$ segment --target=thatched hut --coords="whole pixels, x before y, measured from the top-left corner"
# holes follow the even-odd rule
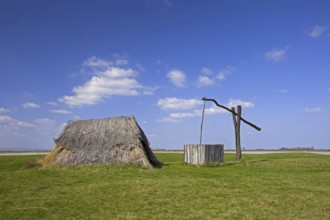
[[[128,163],[139,164],[145,167],[151,168],[156,167],[161,167],[161,163],[157,159],[150,148],[147,138],[134,117],[120,117],[86,120],[72,121],[67,124],[62,133],[57,139],[53,139],[56,145],[54,150],[43,159],[43,164],[72,165],[77,165],[97,163],[113,163],[111,164]]]

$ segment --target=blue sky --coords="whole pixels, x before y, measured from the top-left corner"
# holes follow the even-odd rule
[[[243,123],[241,127],[242,147],[247,149],[258,148],[301,147],[330,148],[330,0],[247,1],[239,0],[124,0],[118,1],[56,0],[1,0],[0,7],[0,149],[50,149],[54,147],[53,138],[58,136],[67,122],[71,120],[134,115],[145,132],[153,148],[182,149],[184,144],[198,143],[201,119],[202,97],[215,98],[219,103],[230,106],[243,105],[243,117],[263,128],[259,132]],[[234,147],[234,132],[231,115],[216,107],[211,103],[206,103],[203,143],[224,143],[227,150]]]

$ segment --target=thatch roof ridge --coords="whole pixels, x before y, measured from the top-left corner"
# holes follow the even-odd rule
[[[110,143],[119,142],[128,144],[132,144],[133,138],[136,137],[141,136],[141,139],[147,139],[143,132],[138,126],[136,120],[134,116],[127,117],[121,116],[122,117],[117,117],[97,119],[93,119],[72,121],[66,125],[63,131],[57,139],[55,139],[55,143],[64,146],[68,145],[72,148],[78,148],[86,145],[83,142],[93,139],[95,143],[101,144],[96,140],[101,139],[105,139],[110,141]]]

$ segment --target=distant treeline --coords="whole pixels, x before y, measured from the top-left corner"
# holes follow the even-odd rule
[[[323,150],[321,149],[316,149],[313,147],[283,147],[279,148],[279,150],[294,151],[308,151],[319,150]]]

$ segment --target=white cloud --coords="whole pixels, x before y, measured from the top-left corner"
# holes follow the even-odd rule
[[[50,112],[60,114],[72,114],[72,112],[64,109],[52,109],[54,110],[50,110]]]
[[[279,89],[278,92],[283,93],[287,93],[289,91],[286,89]]]
[[[0,115],[0,122],[6,122],[14,120],[13,118],[7,115]]]
[[[128,60],[126,59],[117,59],[115,62],[115,64],[119,66],[123,66],[128,65]]]
[[[218,79],[221,81],[226,79],[228,75],[232,74],[232,73],[235,69],[236,68],[230,66],[225,69],[220,70],[217,76],[217,80]]]
[[[32,123],[21,121],[10,116],[6,115],[0,115],[0,125],[7,127],[10,130],[22,128],[30,128],[32,127],[36,128],[41,125],[41,126],[48,127],[55,126],[56,124],[57,123],[53,120],[46,118],[38,119],[36,120]]]
[[[223,105],[229,108],[236,107],[238,106],[236,105],[241,105],[243,109],[244,108],[250,108],[254,107],[254,104],[252,102],[246,101],[242,101],[238,99],[229,99],[228,103],[227,103]],[[215,105],[216,104],[212,103],[212,106],[208,108],[205,109],[205,114],[208,115],[227,113],[228,113],[228,111]],[[195,116],[199,116],[202,114],[202,110],[200,109],[196,109],[195,111],[194,109]]]
[[[317,108],[305,108],[305,112],[311,113],[309,112],[320,112],[321,110],[321,108],[319,107],[315,107]]]
[[[220,80],[225,80],[226,79],[226,75],[222,72],[218,74],[217,78]]]
[[[170,114],[170,118],[187,118],[194,117],[197,115],[194,113],[188,113],[184,112],[182,113],[172,113]]]
[[[172,122],[176,123],[181,122],[186,118],[199,117],[202,115],[202,111],[201,107],[203,103],[203,102],[200,101],[195,99],[188,99],[191,100],[196,100],[196,104],[193,108],[193,104],[189,109],[193,109],[192,111],[188,112],[180,112],[170,113],[169,116],[158,120],[158,121],[163,122]],[[250,108],[254,107],[254,103],[247,101],[242,101],[238,99],[229,99],[228,103],[225,104],[228,108],[235,107],[240,104],[243,108]],[[228,111],[215,105],[213,102],[211,107],[209,107],[205,108],[205,115],[210,115],[228,113]],[[167,108],[162,108],[163,105],[157,105],[159,106],[163,109],[184,110],[186,109],[182,108],[181,109],[182,100],[184,100],[185,99],[169,98],[174,100],[176,99],[180,105],[180,106],[175,104],[171,106],[172,102],[167,102],[167,101],[164,103],[168,103]],[[176,101],[173,103],[177,103]]]
[[[127,78],[136,77],[138,73],[131,69],[125,69],[113,67],[112,68],[100,73],[101,77],[102,75],[108,78]]]
[[[193,112],[180,112],[176,113],[172,113],[168,115],[170,116],[162,118],[156,121],[161,122],[167,122],[176,123],[184,121],[182,120],[186,118],[191,118],[196,116],[197,115]]]
[[[205,67],[201,69],[201,72],[203,74],[198,76],[197,85],[198,87],[209,86],[215,84],[217,79],[218,80],[222,81],[224,80],[231,74],[232,74],[235,69],[234,67],[228,66],[227,68],[223,69],[221,69],[215,77],[210,77],[213,75],[213,71],[210,69]]]
[[[129,64],[128,59],[125,58],[121,56],[117,55],[117,56],[121,57],[113,61],[104,59],[94,56],[91,57],[85,60],[82,65],[93,70],[103,71],[108,69],[113,66],[125,66]]]
[[[47,102],[48,105],[57,106],[57,103],[55,102]]]
[[[143,91],[143,94],[146,95],[153,95],[154,93],[154,91]]]
[[[34,125],[30,123],[24,122],[16,119],[10,116],[6,115],[0,115],[0,125],[8,127],[12,127],[16,128],[23,127],[34,127]]]
[[[285,59],[286,57],[287,50],[285,49],[273,49],[270,51],[266,52],[265,57],[268,61],[275,62],[273,63],[279,62]]]
[[[40,105],[30,102],[26,102],[28,103],[24,103],[22,106],[27,109],[32,108],[40,108]]]
[[[143,95],[152,95],[156,92],[155,91],[159,89],[159,86],[154,86],[152,87],[144,87],[143,90],[144,88]]]
[[[198,81],[197,82],[197,86],[200,87],[212,85],[216,82],[215,81],[207,76],[205,76],[199,75]]]
[[[56,122],[54,120],[47,118],[39,118],[41,119],[36,119],[35,122],[37,124],[43,126],[51,127],[56,126]]]
[[[113,61],[102,59],[95,56],[93,56],[89,58],[83,62],[83,66],[85,66],[93,68],[106,68],[110,67],[114,64]]]
[[[155,89],[142,86],[136,79],[138,72],[130,68],[117,67],[128,65],[128,61],[127,57],[117,55],[113,55],[117,57],[115,61],[107,60],[93,56],[84,61],[82,65],[86,68],[82,70],[92,74],[90,79],[82,85],[76,86],[73,89],[73,95],[65,95],[58,100],[72,107],[86,105],[93,105],[98,103],[105,99],[114,96],[134,96],[142,94],[147,95],[151,95],[154,93]],[[70,114],[71,112],[60,110],[60,111],[51,112],[63,114]]]
[[[230,108],[232,107],[236,107],[237,105],[241,105],[243,109],[244,108],[249,108],[254,107],[254,104],[252,102],[246,101],[242,101],[238,99],[230,99],[228,103],[225,105]]]
[[[116,67],[112,67],[102,72],[99,72],[95,75],[88,81],[84,84],[73,88],[74,96],[65,96],[59,99],[60,101],[65,103],[70,106],[92,105],[96,104],[104,99],[113,96],[134,96],[139,95],[139,91],[145,88],[133,77],[137,77],[137,72],[131,69],[125,69]]]
[[[167,97],[169,98],[160,99],[158,100],[157,105],[158,106],[162,109],[165,110],[177,110],[192,109],[197,107],[203,104],[204,103],[200,100],[194,99],[184,99],[173,97]]]
[[[210,115],[223,113],[227,113],[227,111],[225,109],[217,107],[215,104],[211,104],[213,105],[210,107],[205,109],[205,115]],[[199,109],[194,111],[196,115],[196,116],[200,116],[202,115],[202,111],[203,110]]]
[[[201,69],[201,73],[207,75],[212,75],[213,73],[214,72],[210,69],[206,67],[205,67]]]
[[[34,121],[35,127],[31,132],[31,136],[40,136],[41,134],[44,138],[52,140],[52,137],[54,137],[62,131],[64,127],[62,122],[62,124],[57,123],[55,120],[47,118],[39,118]]]
[[[30,122],[22,121],[7,115],[0,115],[0,137],[1,143],[7,147],[21,147],[33,149],[50,149],[53,145],[53,138],[57,136],[63,128],[58,126],[58,125],[55,121],[51,119],[45,118],[38,119]]]
[[[36,126],[30,123],[25,122],[16,120],[14,123],[17,127],[34,127]]]
[[[315,39],[321,37],[323,34],[324,33],[326,32],[328,28],[325,26],[314,25],[316,26],[312,27],[308,34],[310,37]]]
[[[0,113],[9,112],[9,110],[5,108],[0,108]]]
[[[178,87],[182,88],[186,87],[186,77],[185,73],[179,70],[176,70],[174,69],[169,72],[168,72],[167,76],[174,85]]]
[[[329,93],[330,92],[330,88],[328,88]]]

